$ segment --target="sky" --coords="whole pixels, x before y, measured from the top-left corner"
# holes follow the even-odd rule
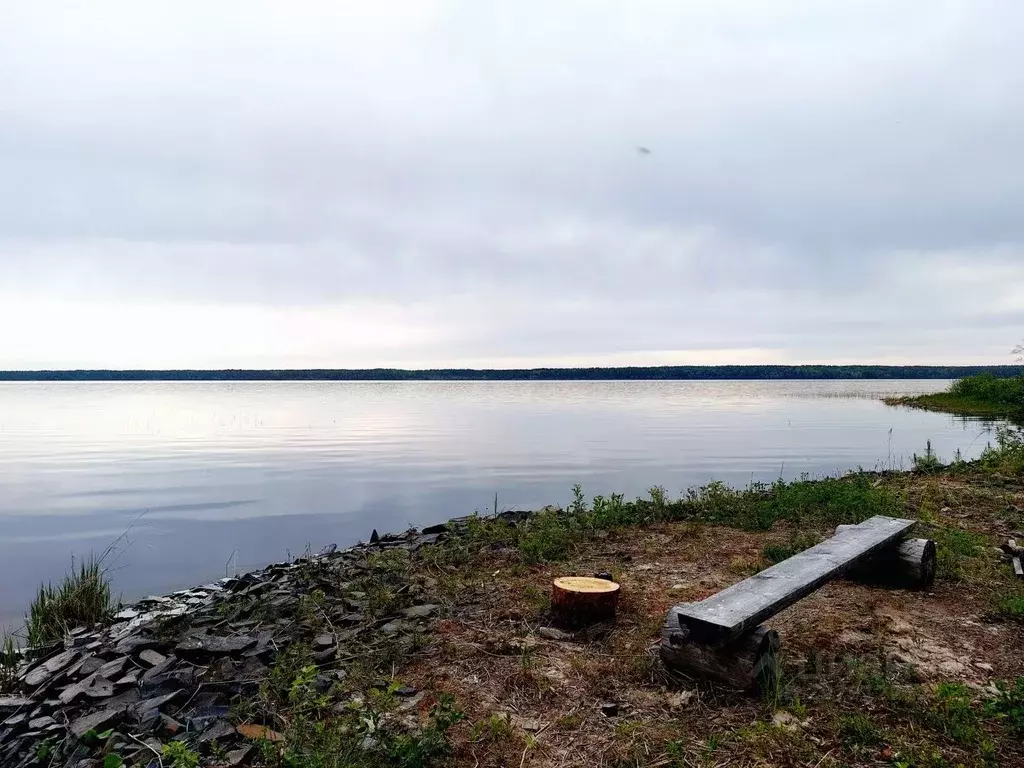
[[[103,0],[69,3],[38,0],[0,4],[0,368],[467,367],[772,363],[1007,364],[1024,328],[1024,4],[994,0],[753,1],[335,0]]]

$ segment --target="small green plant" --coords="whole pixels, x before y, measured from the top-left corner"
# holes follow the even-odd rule
[[[368,564],[375,574],[381,574],[391,577],[403,575],[409,568],[411,562],[409,553],[402,549],[387,549],[369,553],[367,557]]]
[[[52,740],[47,739],[38,745],[36,752],[36,757],[39,762],[49,761],[53,754],[54,748]]]
[[[95,747],[101,745],[109,739],[113,733],[112,728],[98,733],[95,729],[90,729],[85,732],[81,738],[82,743],[90,747]]]
[[[915,453],[913,456],[913,462],[915,471],[926,474],[931,474],[936,472],[941,469],[943,465],[934,452],[932,446],[930,439],[926,443],[926,450],[924,455],[919,456]]]
[[[394,704],[393,693],[396,685],[383,690],[373,689],[363,702],[353,700],[332,719],[319,719],[310,716],[309,711],[291,710],[282,750],[265,742],[263,757],[265,764],[279,768],[375,768],[382,765],[397,768],[430,768],[441,765],[451,751],[446,732],[465,716],[455,708],[452,698],[443,694],[430,711],[427,725],[418,731],[397,733],[391,730],[384,715]]]
[[[985,536],[958,528],[936,526],[932,535],[937,545],[937,573],[940,579],[952,581],[963,581],[967,579],[980,551],[987,544]]]
[[[1024,594],[1018,593],[1001,593],[994,596],[993,601],[993,617],[1000,620],[1011,621],[1024,622]]]
[[[430,711],[428,724],[418,735],[402,734],[395,738],[388,750],[390,759],[400,768],[424,768],[438,764],[446,758],[450,752],[450,745],[446,733],[466,716],[454,706],[454,700],[449,694],[442,694]]]
[[[1024,737],[1024,676],[1019,676],[1012,685],[1002,681],[996,682],[997,696],[985,704],[985,713],[1003,721],[1009,729],[1019,736]]]
[[[57,587],[50,584],[42,585],[36,598],[31,604],[27,622],[28,643],[32,646],[44,645],[62,640],[76,626],[89,626],[107,623],[112,617],[114,605],[111,598],[110,585],[101,566],[101,560],[91,557],[82,562],[77,572],[74,568]]]
[[[969,744],[977,741],[981,734],[979,714],[974,707],[969,689],[960,683],[943,682],[937,686],[931,709],[931,723],[934,728],[946,734],[950,739],[961,744]]]
[[[323,618],[323,609],[326,596],[323,590],[319,589],[315,589],[310,592],[305,593],[300,596],[296,611],[296,615],[300,620],[312,622],[316,625],[322,624]]]
[[[187,747],[187,745],[179,741],[173,741],[163,745],[162,752],[165,768],[198,768],[199,764],[199,754]]]
[[[262,706],[271,709],[288,704],[294,683],[304,669],[308,668],[312,661],[312,653],[309,647],[299,643],[295,643],[285,648],[277,657],[267,676],[260,685],[259,696]]]
[[[111,753],[106,755],[103,762],[103,768],[123,768],[124,762],[123,758],[118,753]]]
[[[288,694],[288,702],[291,706],[291,710],[295,715],[315,717],[328,708],[331,702],[329,695],[319,693],[316,688],[317,667],[313,665],[306,665],[300,669],[291,683]]]
[[[511,724],[511,719],[509,715],[493,714],[488,718],[475,724],[471,729],[470,738],[477,742],[487,742],[497,744],[510,740],[514,737],[515,731]]]
[[[881,729],[868,715],[861,713],[843,716],[840,721],[840,732],[845,743],[850,746],[859,747],[871,747],[881,743],[883,736]]]

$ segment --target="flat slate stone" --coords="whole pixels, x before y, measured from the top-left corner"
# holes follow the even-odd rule
[[[88,731],[93,730],[99,731],[121,722],[125,715],[126,711],[124,707],[112,707],[77,719],[70,726],[70,730],[75,737],[81,739]]]
[[[151,667],[156,667],[166,661],[166,657],[155,650],[149,649],[145,649],[138,654],[139,660],[147,664]]]
[[[55,656],[40,664],[28,673],[24,680],[25,684],[33,687],[42,684],[69,666],[77,659],[79,652],[74,649],[69,649]]]
[[[194,635],[184,639],[176,646],[175,651],[181,656],[196,655],[224,655],[241,653],[256,644],[256,639],[250,636],[235,636],[225,637],[209,635]]]
[[[0,713],[12,713],[22,708],[31,706],[34,702],[30,699],[16,696],[0,696]]]
[[[91,698],[109,698],[114,694],[112,682],[102,676],[97,672],[78,683],[66,687],[58,696],[61,703],[67,706],[81,696],[87,696]]]
[[[915,525],[915,521],[879,516],[875,516],[860,524],[843,530],[832,537],[698,603],[676,606],[680,625],[688,629],[693,640],[704,643],[717,643],[739,636],[817,589],[823,584],[883,548],[894,544],[907,536]]]
[[[427,618],[436,613],[439,608],[439,606],[431,604],[425,604],[423,605],[413,606],[408,608],[403,611],[404,616],[408,618]]]
[[[115,679],[121,675],[129,659],[127,656],[124,656],[106,663],[97,670],[101,676],[111,679]]]

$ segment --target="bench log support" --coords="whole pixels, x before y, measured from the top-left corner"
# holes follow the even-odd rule
[[[660,656],[665,666],[694,678],[711,680],[735,688],[763,693],[773,690],[779,679],[778,654],[780,639],[778,632],[759,626],[749,633],[723,646],[715,647],[689,641],[680,626],[678,616],[674,608],[669,613],[661,633]]]
[[[929,539],[906,539],[894,547],[887,548],[853,568],[846,574],[847,578],[860,583],[906,589],[921,590],[928,589],[934,584],[937,562],[937,550],[935,542]],[[837,533],[856,526],[841,525],[836,528]]]

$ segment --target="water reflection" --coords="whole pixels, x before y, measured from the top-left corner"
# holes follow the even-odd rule
[[[977,455],[990,438],[990,426],[938,414],[884,407],[880,396],[938,391],[947,381],[702,382],[302,382],[208,383],[197,382],[0,384],[0,620],[20,612],[40,580],[60,576],[72,555],[102,548],[129,527],[131,546],[118,557],[114,584],[129,597],[185,586],[223,574],[224,564],[254,566],[333,541],[343,545],[367,536],[370,529],[391,530],[491,507],[496,493],[501,507],[533,507],[567,500],[572,483],[582,482],[588,492],[638,494],[655,484],[675,492],[716,478],[734,484],[865,467],[906,467],[929,438],[940,457]]]

